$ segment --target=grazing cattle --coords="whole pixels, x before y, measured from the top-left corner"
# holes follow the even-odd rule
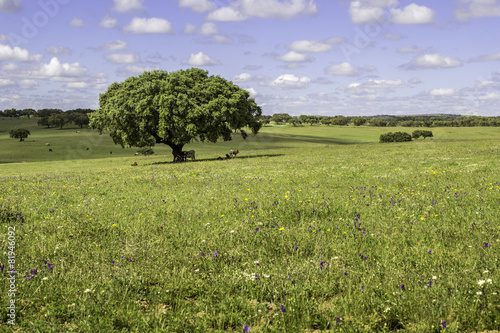
[[[137,166],[138,165],[137,162],[133,162],[135,163],[131,164],[131,166]]]
[[[49,149],[49,152],[52,152],[52,149]]]
[[[195,151],[193,150],[189,150],[191,151],[185,151],[183,152],[184,156],[184,159],[191,158],[193,160],[195,160]]]
[[[89,150],[89,147],[87,147],[86,150]]]
[[[229,154],[231,157],[235,157],[239,152],[238,150],[233,150],[231,149]]]
[[[110,151],[110,154],[112,154],[112,151]]]
[[[76,133],[80,133],[80,131],[76,131]]]
[[[177,163],[185,161],[185,157],[184,154],[180,154],[182,155],[176,155],[174,159],[174,162]]]
[[[46,143],[46,146],[50,146],[50,143]]]
[[[226,155],[226,159],[230,159],[231,158],[227,153]]]
[[[136,152],[135,155],[136,156],[138,156],[140,154]]]

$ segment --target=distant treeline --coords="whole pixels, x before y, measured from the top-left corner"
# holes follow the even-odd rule
[[[30,109],[24,109],[20,110],[14,109],[7,109],[3,111],[0,110],[0,117],[12,117],[16,118],[23,117],[27,118],[34,117],[38,117],[38,126],[56,127],[63,128],[64,125],[73,124],[82,127],[89,124],[89,119],[88,114],[96,110],[90,109],[82,109],[81,108],[64,111],[60,109],[42,109],[38,110]]]
[[[308,115],[292,116],[286,113],[277,113],[271,116],[265,115],[260,117],[263,124],[268,124],[272,121],[278,124],[290,124],[294,126],[302,126],[306,124],[312,125],[319,124],[328,125],[347,126],[351,125],[356,126],[397,127],[397,126],[408,127],[464,127],[485,126],[500,127],[500,117],[470,116],[442,114],[432,115],[416,115],[396,116],[388,115],[366,116],[356,116],[352,117],[344,116],[312,116]],[[38,126],[57,127],[62,128],[64,125],[72,123],[81,127],[89,124],[88,114],[96,110],[90,109],[83,109],[79,108],[64,111],[60,109],[42,109],[38,110],[30,109],[21,109],[23,110],[12,109],[0,110],[0,117],[39,117]]]
[[[271,116],[261,116],[262,123],[268,124],[272,121],[278,124],[290,124],[294,126],[302,126],[306,124],[313,125],[318,124],[343,126],[347,126],[351,125],[356,126],[397,127],[397,126],[408,127],[463,127],[486,126],[491,126],[495,127],[500,126],[500,117],[471,116],[453,115],[416,115],[398,116],[384,115],[360,117],[334,116],[317,116],[301,115],[297,117],[291,116],[285,113],[278,113]]]

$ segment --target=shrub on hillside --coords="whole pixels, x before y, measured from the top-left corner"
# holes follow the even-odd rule
[[[138,155],[139,154],[141,154],[145,156],[153,155],[154,154],[154,150],[150,147],[144,147],[137,150]]]
[[[422,136],[425,140],[426,137],[433,137],[433,135],[432,131],[422,130],[417,130],[412,133],[412,138],[417,139]]]
[[[404,132],[388,132],[390,133],[381,134],[380,137],[380,141],[381,143],[388,142],[407,142],[412,140],[412,136],[408,133]]]

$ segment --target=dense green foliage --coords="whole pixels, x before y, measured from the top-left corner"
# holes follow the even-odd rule
[[[411,138],[418,139],[419,137],[423,137],[424,139],[428,137],[433,137],[433,135],[432,131],[422,130],[415,130],[417,131],[413,131],[411,136],[413,137]]]
[[[405,132],[388,132],[390,133],[381,134],[380,136],[380,140],[378,140],[382,143],[393,142],[407,142],[412,140],[412,136],[409,134]]]
[[[131,77],[120,83],[113,83],[106,92],[100,95],[100,108],[90,115],[90,126],[101,131],[109,131],[114,142],[122,146],[135,147],[151,146],[158,142],[170,146],[175,160],[181,156],[183,146],[194,140],[206,141],[214,143],[221,139],[225,141],[231,140],[233,130],[239,130],[243,138],[247,137],[244,127],[248,127],[255,135],[262,125],[259,121],[261,110],[247,91],[218,76],[208,76],[208,72],[195,68],[170,73],[158,70],[144,73],[137,77]]]
[[[15,128],[17,129],[11,129],[9,132],[9,136],[12,138],[20,139],[21,142],[30,135],[30,134],[29,130],[20,128]]]

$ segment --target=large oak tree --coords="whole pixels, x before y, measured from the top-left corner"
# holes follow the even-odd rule
[[[175,162],[181,157],[183,146],[193,140],[216,142],[221,138],[225,141],[231,140],[232,129],[240,130],[242,138],[248,137],[243,127],[249,127],[255,135],[261,127],[259,120],[262,113],[261,109],[247,91],[218,76],[209,76],[207,71],[195,68],[170,72],[158,70],[146,72],[136,77],[130,77],[123,82],[111,84],[106,92],[99,96],[100,108],[90,115],[90,127],[98,129],[101,133],[105,130],[109,131],[114,142],[122,146],[141,147],[162,143],[171,147]]]

